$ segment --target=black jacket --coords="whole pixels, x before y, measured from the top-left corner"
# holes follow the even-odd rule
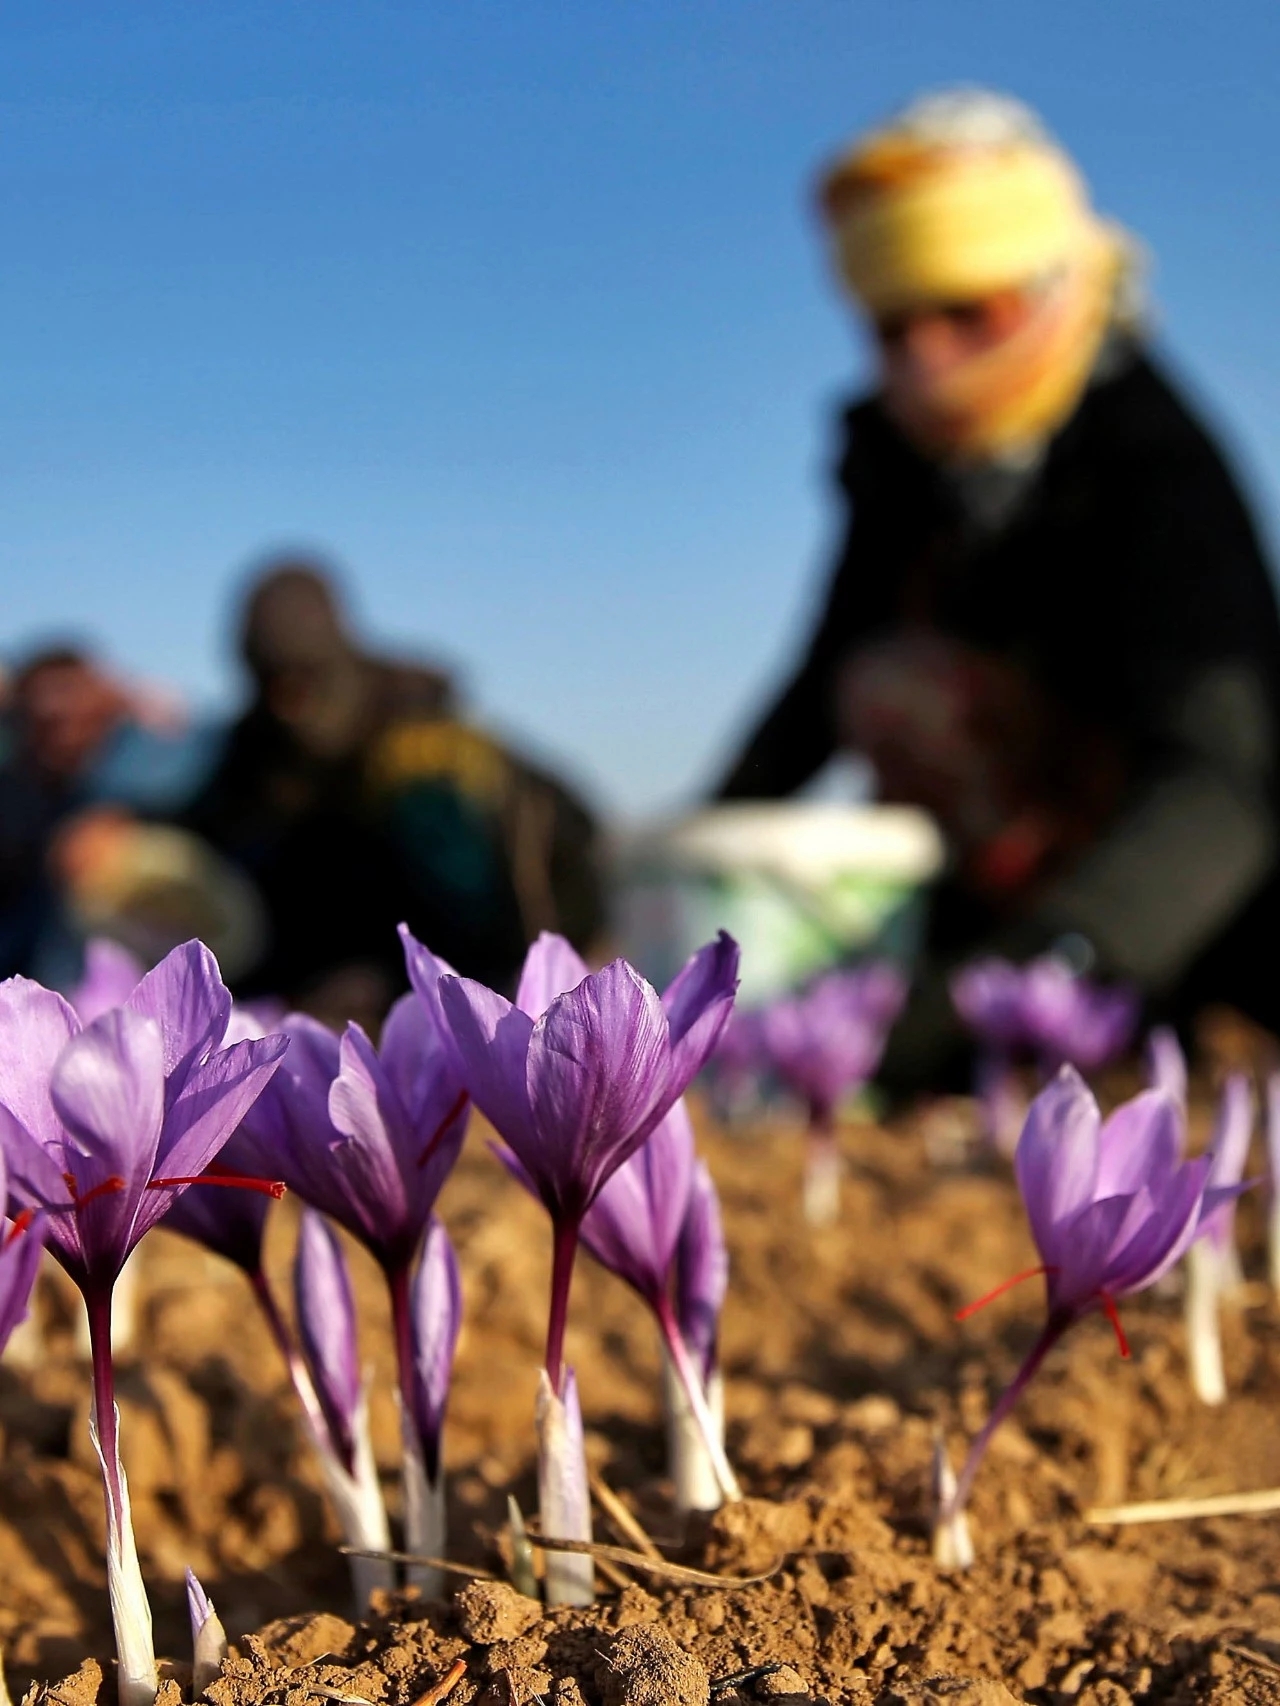
[[[1153,363],[1131,348],[1089,391],[1006,517],[983,526],[946,476],[907,445],[874,398],[849,409],[839,479],[853,515],[816,632],[800,668],[759,725],[718,792],[727,799],[779,797],[798,789],[840,744],[837,694],[841,671],[859,649],[915,620],[988,656],[1015,660],[1064,714],[1061,728],[1103,735],[1122,779],[1092,832],[1020,899],[1017,924],[976,903],[951,945],[957,954],[984,945],[983,934],[1021,928],[1027,941],[1071,928],[1092,940],[1105,966],[1160,994],[1175,991],[1248,909],[1263,902],[1277,861],[1277,733],[1280,728],[1280,622],[1272,583],[1249,512],[1216,446]]]

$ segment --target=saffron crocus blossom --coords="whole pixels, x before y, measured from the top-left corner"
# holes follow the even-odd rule
[[[358,1361],[356,1312],[350,1282],[338,1239],[317,1210],[303,1209],[294,1268],[295,1305],[303,1353],[324,1421],[324,1432],[315,1439],[327,1486],[347,1545],[370,1551],[389,1552],[390,1532],[371,1443],[364,1383]],[[358,1611],[365,1609],[372,1589],[396,1585],[390,1561],[352,1557],[351,1566]]]
[[[1236,1199],[1230,1188],[1241,1186],[1253,1129],[1253,1095],[1248,1074],[1232,1073],[1223,1085],[1210,1150],[1209,1188],[1228,1191],[1228,1199],[1205,1218],[1187,1255],[1185,1307],[1188,1358],[1193,1388],[1203,1403],[1219,1404],[1225,1401],[1226,1388],[1221,1345],[1220,1304],[1223,1294],[1239,1284],[1242,1277],[1234,1237]]]
[[[696,1162],[692,1124],[682,1100],[675,1105],[643,1145],[607,1182],[581,1224],[581,1240],[586,1249],[641,1296],[655,1315],[668,1364],[678,1384],[686,1431],[691,1426],[712,1476],[713,1495],[701,1508],[714,1509],[725,1499],[737,1500],[742,1494],[724,1452],[722,1421],[716,1422],[708,1382],[709,1369],[687,1333],[680,1311],[681,1300],[689,1304],[701,1336],[706,1328],[705,1315],[692,1300],[692,1292],[716,1258],[713,1249],[690,1248],[685,1262],[699,1265],[680,1297],[677,1254],[684,1244],[698,1246],[708,1232],[702,1215],[692,1231],[688,1226],[697,1178],[699,1210],[703,1208],[710,1175]],[[675,1474],[678,1502],[682,1492],[681,1477]]]
[[[539,1396],[540,1486],[545,1533],[563,1538],[582,1537],[558,1525],[566,1511],[588,1508],[580,1422],[565,1409],[571,1384],[563,1368],[563,1344],[571,1279],[582,1222],[607,1183],[652,1134],[711,1054],[731,1010],[737,983],[738,949],[726,934],[692,957],[661,997],[622,959],[591,975],[564,939],[544,933],[528,952],[514,1005],[478,983],[450,977],[439,979],[438,994],[468,1091],[510,1150],[553,1220],[553,1271],[543,1386]],[[561,1554],[548,1567],[548,1597],[588,1604],[593,1593],[590,1561]],[[545,1461],[551,1451],[577,1452],[573,1460]]]
[[[869,1080],[879,1063],[891,1027],[906,999],[907,983],[894,966],[878,961],[851,970],[829,972],[815,981],[807,990],[782,998],[766,1009],[761,1020],[762,1039],[767,1059],[779,1078],[803,1099],[810,1119],[803,1194],[805,1217],[813,1225],[833,1223],[839,1211],[839,1155],[833,1126],[839,1101]]]
[[[1188,1100],[1188,1072],[1186,1059],[1176,1033],[1171,1026],[1159,1026],[1152,1029],[1146,1040],[1145,1053],[1146,1078],[1149,1088],[1164,1090],[1177,1105],[1185,1108]]]
[[[983,1107],[989,1138],[1004,1153],[1013,1152],[1025,1111],[1013,1064],[1019,1057],[1033,1057],[1046,1077],[1065,1063],[1092,1072],[1121,1054],[1131,1039],[1139,1012],[1139,996],[1127,986],[1103,986],[1081,975],[1056,956],[1045,955],[1022,966],[994,957],[977,960],[960,970],[951,980],[951,997],[959,1016],[980,1041],[976,1093]]]
[[[426,1234],[410,1292],[410,1320],[412,1332],[413,1406],[402,1408],[406,1497],[405,1520],[406,1551],[428,1558],[442,1558],[446,1550],[445,1486],[441,1453],[442,1428],[463,1307],[457,1260],[443,1225],[433,1217]],[[428,1597],[441,1597],[444,1583],[441,1569],[423,1564],[409,1566],[406,1579]]]
[[[1212,1155],[1184,1160],[1181,1112],[1164,1092],[1148,1091],[1121,1105],[1103,1122],[1095,1100],[1073,1067],[1065,1067],[1033,1101],[1015,1156],[1015,1173],[1042,1264],[1046,1290],[1046,1319],[1038,1339],[972,1444],[944,1521],[950,1521],[964,1506],[988,1442],[1052,1347],[1077,1320],[1100,1309],[1113,1321],[1123,1356],[1129,1355],[1116,1310],[1117,1301],[1150,1287],[1186,1253],[1207,1220],[1241,1188],[1209,1186]],[[961,1319],[981,1305],[961,1311]]]
[[[193,1571],[188,1567],[185,1573],[193,1644],[192,1699],[199,1699],[209,1685],[219,1674],[228,1652],[228,1642],[224,1627]]]
[[[183,1191],[197,1182],[267,1083],[287,1043],[281,1036],[221,1047],[232,1003],[209,950],[194,941],[175,949],[137,985],[125,1003],[84,1027],[67,1001],[27,979],[13,978],[0,986],[0,1138],[8,1161],[10,1198],[21,1207],[48,1209],[48,1245],[78,1286],[87,1302],[94,1381],[93,1434],[103,1467],[108,1523],[108,1573],[124,1706],[139,1706],[155,1697],[156,1679],[149,1610],[139,1572],[119,1451],[110,1334],[113,1288],[129,1253]]]
[[[293,1014],[284,1023],[292,1045],[281,1080],[258,1105],[248,1129],[251,1137],[293,1191],[351,1232],[380,1263],[390,1292],[401,1408],[412,1414],[414,1403],[410,1273],[437,1197],[455,1162],[465,1135],[468,1107],[450,1043],[442,1034],[434,1007],[412,992],[392,1006],[376,1050],[360,1026],[350,1023],[341,1039],[312,1019]],[[426,976],[437,981],[445,969],[422,949],[431,969]],[[415,1468],[407,1460],[404,1466],[406,1505]]]

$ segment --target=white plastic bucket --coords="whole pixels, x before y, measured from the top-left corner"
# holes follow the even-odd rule
[[[616,922],[624,953],[660,988],[697,947],[725,928],[743,949],[741,1001],[748,1006],[796,986],[827,967],[867,953],[883,953],[904,962],[913,958],[919,926],[921,889],[940,870],[944,848],[931,818],[913,808],[828,803],[748,803],[723,804],[634,836],[621,850]]]

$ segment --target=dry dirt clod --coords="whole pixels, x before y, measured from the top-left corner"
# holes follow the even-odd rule
[[[604,1706],[708,1706],[710,1693],[708,1673],[698,1659],[682,1649],[665,1629],[656,1624],[631,1625],[616,1636],[605,1653],[601,1677]]]
[[[542,1618],[541,1604],[518,1593],[506,1583],[477,1580],[467,1584],[455,1597],[455,1607],[462,1632],[471,1640],[482,1645],[517,1640]]]

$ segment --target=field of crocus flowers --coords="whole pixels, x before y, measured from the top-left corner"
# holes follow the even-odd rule
[[[122,1449],[166,1706],[190,1697],[191,1639],[184,1571],[193,1566],[230,1637],[231,1653],[204,1695],[217,1706],[306,1706],[309,1701],[591,1706],[730,1705],[795,1698],[880,1702],[1243,1701],[1280,1699],[1280,1547],[1274,1515],[1230,1516],[1121,1527],[1089,1521],[1092,1507],[1280,1486],[1280,1315],[1265,1279],[1263,1196],[1245,1197],[1236,1224],[1246,1275],[1224,1309],[1225,1404],[1207,1407],[1192,1396],[1177,1275],[1123,1305],[1128,1362],[1101,1312],[1062,1339],[993,1441],[968,1506],[976,1564],[963,1574],[938,1569],[931,1554],[931,1463],[939,1427],[956,1463],[1043,1324],[1038,1281],[1014,1289],[960,1324],[956,1312],[1037,1260],[1009,1164],[969,1141],[972,1109],[947,1107],[838,1126],[845,1171],[835,1221],[812,1227],[801,1216],[804,1133],[798,1116],[765,1113],[727,1131],[693,1098],[698,1144],[719,1189],[732,1272],[720,1332],[728,1454],[746,1496],[709,1516],[676,1517],[666,1475],[658,1339],[644,1303],[584,1255],[575,1272],[563,1354],[577,1374],[599,1541],[654,1554],[650,1563],[599,1560],[595,1605],[546,1610],[505,1585],[513,1562],[508,1494],[530,1515],[538,1507],[531,1417],[544,1348],[551,1235],[546,1212],[491,1155],[479,1115],[436,1206],[457,1251],[465,1306],[444,1437],[450,1574],[442,1600],[380,1592],[359,1620],[324,1483],[276,1345],[235,1266],[160,1228],[139,1249],[133,1340],[115,1358]],[[101,1478],[88,1431],[89,1367],[76,1335],[80,1300],[62,1274],[46,1274],[34,1300],[41,1347],[26,1361],[18,1342],[0,1367],[0,1625],[11,1687],[69,1706],[115,1701]],[[344,1231],[370,1393],[371,1435],[381,1483],[398,1518],[401,1447],[393,1341],[383,1271]],[[266,1270],[286,1300],[300,1207],[292,1194],[269,1210]],[[1193,1096],[1192,1133],[1203,1139],[1213,1114]],[[1112,1095],[1138,1088],[1117,1069]],[[679,1577],[672,1563],[721,1581]]]

